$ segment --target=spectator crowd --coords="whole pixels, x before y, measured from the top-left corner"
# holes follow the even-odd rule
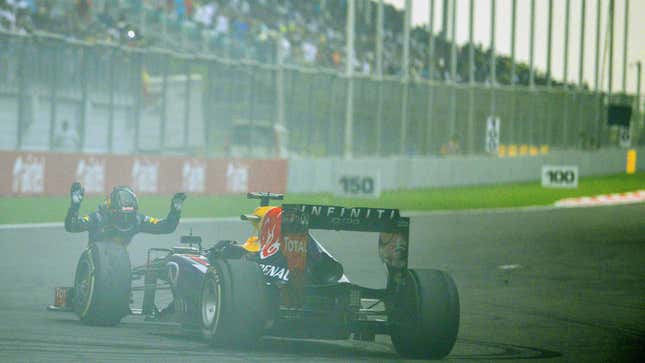
[[[208,52],[235,59],[252,59],[262,62],[274,62],[335,69],[341,71],[345,69],[345,42],[346,0],[65,0],[0,0],[0,30],[7,32],[30,33],[37,31],[59,34],[66,37],[92,42],[99,41],[141,47],[166,47],[185,52]],[[417,26],[410,33],[410,73],[413,78],[420,78],[460,82],[469,82],[469,44],[457,46],[457,74],[453,81],[450,71],[451,41],[435,33],[435,54],[432,60],[428,57],[429,35],[427,27]],[[373,75],[376,68],[376,34],[377,0],[357,0],[355,48],[352,64],[358,74]],[[386,3],[384,11],[383,70],[384,75],[400,76],[403,50],[403,12]],[[511,58],[499,54],[496,59],[496,82],[500,84],[514,84],[528,85],[530,69],[526,63],[516,63],[516,79],[511,79]],[[490,65],[491,51],[478,44],[474,46],[474,81],[481,83],[490,83]],[[547,84],[547,76],[542,72],[535,72],[535,84],[541,85]],[[552,79],[553,86],[562,85]]]

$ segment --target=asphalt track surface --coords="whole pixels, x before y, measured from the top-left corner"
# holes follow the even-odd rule
[[[577,209],[544,209],[517,211],[436,213],[412,218],[410,261],[412,267],[440,268],[449,271],[457,282],[461,300],[461,324],[457,343],[447,361],[599,361],[645,361],[645,204],[626,206]],[[256,362],[271,361],[399,361],[387,336],[377,336],[376,342],[263,339],[253,351],[214,349],[197,337],[186,336],[175,324],[145,322],[139,317],[128,317],[117,327],[90,327],[80,324],[72,314],[47,312],[44,307],[53,300],[53,287],[71,284],[76,261],[86,244],[85,234],[68,234],[60,226],[39,228],[0,228],[0,361],[231,361]],[[384,278],[373,235],[321,232],[315,234],[343,263],[348,276],[355,282],[375,287],[383,285]],[[192,227],[194,233],[203,235],[208,243],[221,239],[244,239],[250,231],[244,222],[232,221],[182,223],[176,234],[167,236],[138,235],[129,248],[133,264],[142,264],[147,248],[171,246]]]

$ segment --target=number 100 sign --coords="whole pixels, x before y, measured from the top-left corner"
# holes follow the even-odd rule
[[[543,165],[542,168],[542,186],[550,188],[578,188],[578,179],[579,175],[577,166],[565,166]]]

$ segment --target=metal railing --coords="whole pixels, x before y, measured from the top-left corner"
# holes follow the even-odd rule
[[[592,149],[616,143],[616,133],[606,126],[606,95],[577,89],[537,88],[458,84],[413,79],[407,83],[395,78],[353,77],[353,112],[347,116],[348,78],[334,71],[224,59],[212,56],[187,55],[156,49],[143,50],[104,44],[88,44],[48,35],[22,36],[4,33],[0,37],[0,149],[59,150],[117,153],[171,153],[222,156],[346,156],[349,146],[353,156],[428,155],[447,153],[483,153],[485,149],[486,119],[492,115],[501,119],[500,140],[501,144],[542,145],[565,149]],[[60,143],[63,124],[78,135],[71,148]],[[344,137],[347,119],[351,117],[352,137],[347,146]],[[632,102],[632,97],[624,96],[624,102]]]

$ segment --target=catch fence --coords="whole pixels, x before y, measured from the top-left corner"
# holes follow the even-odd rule
[[[617,143],[617,132],[606,126],[607,94],[575,89],[466,84],[412,79],[406,83],[400,79],[359,76],[348,78],[335,71],[225,59],[212,56],[180,54],[158,49],[136,49],[99,43],[90,44],[48,35],[25,36],[3,33],[0,37],[0,150],[54,150],[105,153],[153,153],[207,156],[301,157],[343,156],[434,155],[450,153],[470,154],[487,152],[488,118],[498,118],[500,126],[497,141],[503,145],[546,146],[561,149],[593,149]],[[636,112],[636,129],[642,131],[642,120]],[[633,103],[633,97],[623,96],[623,103]]]

